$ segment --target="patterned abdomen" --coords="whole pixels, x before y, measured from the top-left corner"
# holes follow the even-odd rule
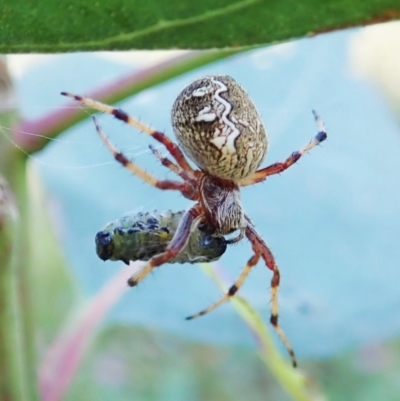
[[[181,92],[174,103],[172,110],[172,125],[180,146],[198,167],[212,175],[229,180],[238,180],[250,175],[259,167],[265,156],[268,144],[266,132],[260,117],[253,103],[243,88],[239,85],[229,76],[207,76],[192,83]]]
[[[147,261],[152,257],[165,251],[174,234],[183,215],[184,211],[174,212],[170,211],[164,212],[155,211],[150,213],[135,213],[127,214],[121,218],[106,225],[103,230],[97,233],[95,239],[97,255],[103,260],[120,260],[126,263],[138,260]],[[193,263],[210,262],[218,259],[225,251],[227,246],[224,237],[214,237],[204,227],[192,233],[186,246],[178,256],[168,263]]]

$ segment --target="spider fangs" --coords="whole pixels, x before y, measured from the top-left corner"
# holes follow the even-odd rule
[[[314,111],[319,133],[303,148],[294,152],[283,162],[279,162],[257,170],[263,160],[267,150],[267,138],[265,129],[253,103],[245,91],[231,77],[215,75],[196,80],[181,92],[174,103],[172,110],[172,124],[179,146],[162,133],[144,125],[121,110],[90,99],[63,92],[62,94],[96,110],[114,115],[118,119],[151,136],[166,147],[173,160],[161,155],[157,150],[150,148],[163,165],[178,175],[183,181],[159,180],[128,159],[110,143],[93,117],[96,129],[105,144],[117,161],[133,173],[154,187],[165,190],[176,190],[181,192],[183,196],[195,202],[184,214],[173,238],[164,252],[151,258],[145,266],[128,280],[129,286],[135,286],[155,268],[175,258],[185,246],[192,232],[202,223],[208,223],[214,228],[216,237],[239,231],[238,235],[229,242],[238,242],[246,235],[251,244],[253,253],[238,278],[221,299],[202,311],[186,319],[191,319],[206,314],[225,302],[237,292],[252,269],[261,257],[272,272],[271,289],[271,311],[270,322],[289,352],[293,366],[297,365],[294,352],[286,336],[278,323],[278,290],[280,279],[280,272],[271,251],[259,234],[243,209],[240,198],[240,188],[264,181],[267,177],[283,172],[297,161],[302,156],[328,137],[319,116]],[[200,169],[195,171],[186,160],[184,152]]]

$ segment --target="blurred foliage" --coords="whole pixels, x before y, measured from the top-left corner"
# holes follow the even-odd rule
[[[49,207],[51,207],[51,200],[42,185],[33,165],[29,164],[28,184],[30,197],[29,212],[30,243],[35,245],[31,249],[30,262],[32,273],[32,296],[35,303],[35,324],[38,336],[37,341],[40,350],[45,349],[54,339],[60,329],[70,317],[70,312],[81,308],[83,300],[79,287],[70,270],[59,239],[61,234],[55,232],[53,225],[57,218],[48,214]]]
[[[2,378],[0,382],[0,399],[18,400],[37,399],[37,390],[35,372],[36,366],[33,323],[34,312],[30,290],[31,273],[28,256],[30,243],[28,239],[27,208],[26,163],[26,158],[4,135],[0,135],[0,181],[2,185],[3,198],[0,202],[0,235],[0,264],[1,270],[0,313],[0,374]],[[16,95],[8,69],[4,58],[0,58],[0,124],[9,127],[14,126],[19,118],[16,105]]]
[[[400,52],[392,49],[400,49],[400,24],[396,23],[377,25],[359,35],[357,39],[352,42],[350,55],[353,68],[358,75],[368,78],[381,92],[386,99],[400,122],[400,76],[399,72],[400,60]]]
[[[22,7],[17,1],[3,0],[0,15],[0,52],[54,52],[83,50],[152,49],[169,49],[173,48],[196,49],[249,46],[286,40],[349,27],[386,21],[399,18],[400,8],[398,0],[354,0],[350,2],[342,0],[304,0],[300,2],[295,0],[246,0],[234,2],[227,0],[193,2],[178,0],[171,1],[107,0],[93,2],[88,0],[70,0],[61,13],[58,3],[48,0],[38,2],[34,0],[25,1]]]
[[[86,359],[65,400],[84,401],[103,401],[117,397],[121,401],[134,399],[145,400],[194,400],[201,401],[218,400],[237,401],[241,400],[256,401],[268,399],[276,401],[286,401],[291,400],[270,376],[265,374],[261,359],[254,357],[254,350],[248,348],[222,347],[194,344],[154,330],[143,330],[121,325],[113,325],[102,330],[96,338]],[[305,371],[324,388],[329,400],[335,401],[350,400],[374,401],[378,400],[397,401],[400,389],[398,379],[400,372],[400,340],[384,344],[374,344],[328,360],[303,362],[301,369]]]
[[[277,400],[289,400],[271,376],[265,375],[262,361],[254,357],[254,351],[247,348],[233,348],[194,344],[154,330],[141,330],[119,325],[107,327],[100,333],[82,367],[81,373],[71,388],[66,400],[96,400],[100,401],[112,398],[111,393],[118,394],[121,401],[126,399],[155,400],[209,400],[232,401],[245,399],[251,401],[270,399]],[[93,388],[92,392],[84,392],[83,388]]]
[[[21,342],[9,347],[9,351],[16,347],[18,351],[9,353],[9,358],[2,358],[0,368],[6,372],[9,366],[17,365],[1,389],[3,398],[14,400],[34,399],[40,397],[46,401],[55,401],[61,399],[68,390],[70,379],[75,373],[86,349],[86,345],[93,334],[99,320],[103,319],[114,298],[108,304],[106,294],[113,291],[106,289],[93,299],[91,308],[84,308],[77,284],[69,271],[59,243],[47,215],[51,198],[46,194],[29,162],[29,147],[38,148],[33,142],[28,142],[26,149],[9,141],[3,134],[1,150],[6,156],[2,159],[4,172],[10,182],[16,196],[20,214],[19,224],[16,230],[19,238],[15,244],[16,258],[10,245],[2,249],[2,256],[6,257],[6,262],[9,273],[3,284],[9,291],[1,293],[3,308],[1,315],[4,322],[1,333],[3,338],[21,338]],[[301,385],[296,391],[288,390],[295,399],[302,400],[312,399],[302,394],[305,382],[301,383],[296,379],[300,375],[287,366],[283,374],[286,380],[280,382],[285,387]],[[4,321],[8,314],[6,308],[20,308],[21,312],[16,321],[9,324]],[[39,387],[36,383],[35,372],[37,363],[36,350],[43,363],[39,370]],[[0,229],[0,241],[8,240],[8,231]],[[279,363],[281,368],[287,363],[276,357],[270,368]],[[189,64],[185,58],[176,62],[193,66],[193,60],[189,56]],[[261,343],[265,342],[267,332],[260,332]],[[206,58],[202,54],[197,56],[201,64]],[[265,329],[261,326],[252,329],[256,332]],[[113,293],[116,298],[121,290],[117,288]],[[273,350],[272,341],[268,340],[269,348]],[[42,138],[37,137],[40,144],[44,145]],[[77,318],[83,312],[84,319]],[[53,343],[51,347],[46,346],[49,342]],[[160,73],[156,68],[153,74]],[[37,332],[37,337],[31,335]]]
[[[334,1],[324,3],[284,1],[268,3],[252,0],[234,4],[228,2],[214,3],[211,12],[208,2],[189,5],[180,2],[161,9],[158,2],[101,3],[69,2],[67,12],[59,14],[53,10],[60,4],[49,2],[27,2],[23,8],[17,2],[3,1],[0,29],[2,51],[63,51],[69,49],[192,47],[242,46],[286,39],[342,27],[398,18],[399,6],[397,1],[344,2]],[[0,372],[7,372],[14,376],[1,383],[0,398],[12,401],[39,399],[36,381],[37,360],[44,356],[50,342],[64,327],[83,308],[80,290],[69,270],[48,215],[42,191],[32,171],[27,174],[28,156],[0,137],[0,174],[7,179],[14,194],[19,215],[19,223],[12,235],[0,224],[0,259],[4,270],[0,304],[2,338],[15,340],[15,349],[0,357]],[[72,400],[104,400],[117,397],[122,400],[136,398],[149,400],[164,399],[233,400],[290,399],[266,373],[261,359],[254,358],[254,350],[193,344],[153,330],[140,330],[120,325],[109,325],[101,330],[94,340],[89,355],[65,398]],[[304,363],[301,367],[321,383],[332,399],[397,400],[399,392],[398,378],[400,371],[400,342],[371,346],[333,360]],[[14,112],[2,110],[2,125],[13,126],[18,116]],[[2,87],[2,106],[13,96],[8,84]],[[6,321],[11,309],[13,313],[11,323]],[[184,68],[175,70],[170,76],[182,72]],[[0,204],[0,217],[4,212],[4,205]],[[197,65],[192,62],[188,68],[193,68]],[[48,401],[56,399],[42,397]]]

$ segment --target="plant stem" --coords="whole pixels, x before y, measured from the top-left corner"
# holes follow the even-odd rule
[[[5,179],[0,176],[0,267],[1,271],[0,278],[0,400],[24,400],[23,396],[22,383],[20,382],[18,353],[16,352],[18,340],[15,335],[17,331],[17,321],[14,307],[16,298],[12,257],[13,252],[14,240],[16,206],[9,187]]]
[[[0,133],[0,274],[0,399],[10,401],[33,401],[38,400],[35,351],[35,341],[33,322],[33,305],[30,289],[29,257],[28,200],[26,181],[26,157]],[[8,105],[5,109],[0,109],[0,126],[15,126],[18,116],[13,102],[14,96],[12,85],[4,62],[0,58],[0,79],[4,84],[1,90],[1,105]]]

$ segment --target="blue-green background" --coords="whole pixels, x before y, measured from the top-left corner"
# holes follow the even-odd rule
[[[209,74],[227,74],[235,78],[250,94],[262,116],[269,134],[270,148],[264,165],[285,159],[292,152],[305,145],[317,133],[311,110],[316,109],[324,121],[328,131],[328,140],[280,176],[243,190],[243,205],[265,240],[271,247],[281,270],[280,314],[282,325],[299,357],[318,357],[331,355],[353,346],[398,335],[400,331],[399,206],[399,126],[380,95],[368,82],[357,78],[349,66],[349,41],[357,31],[353,30],[293,42],[287,49],[271,47],[250,51],[216,63],[184,75],[123,102],[120,106],[132,115],[171,135],[170,108],[179,91],[194,79]],[[54,207],[55,220],[73,272],[88,297],[97,292],[119,267],[117,263],[99,261],[94,250],[94,235],[106,223],[129,211],[183,209],[189,206],[188,201],[174,192],[161,192],[146,185],[116,164],[97,136],[89,119],[67,132],[34,157]],[[252,344],[252,338],[229,304],[196,321],[186,322],[183,317],[193,314],[218,299],[220,294],[214,283],[194,265],[164,265],[137,288],[129,292],[113,310],[110,319],[163,330],[195,340],[225,344]],[[96,54],[71,54],[49,58],[45,64],[32,68],[16,81],[22,115],[33,118],[68,104],[58,93],[64,91],[83,94],[132,70],[130,66],[107,60]],[[142,166],[160,177],[174,178],[148,152],[149,139],[108,116],[102,116],[100,123],[115,144]],[[261,262],[247,280],[241,292],[268,321],[269,315],[271,274]],[[228,278],[235,279],[251,254],[250,246],[246,240],[235,246],[231,246],[220,261]]]

